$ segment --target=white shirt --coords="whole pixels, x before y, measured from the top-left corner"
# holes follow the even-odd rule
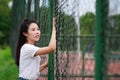
[[[21,47],[20,56],[20,61],[19,66],[20,64],[19,69],[19,77],[20,77],[31,80],[35,80],[39,78],[40,76],[39,67],[40,69],[40,60],[41,60],[40,56],[35,56],[34,58],[34,55],[39,48],[39,47],[34,46],[34,45],[29,44],[25,44]]]

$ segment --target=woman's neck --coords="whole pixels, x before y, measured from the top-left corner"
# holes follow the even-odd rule
[[[29,40],[25,43],[34,45],[35,43],[35,41],[29,41]]]

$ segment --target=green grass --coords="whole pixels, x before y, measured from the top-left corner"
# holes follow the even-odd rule
[[[9,47],[7,46],[5,46],[5,47],[1,49],[0,47],[0,79],[3,80],[18,80],[18,69],[14,62],[14,60],[11,55],[11,51]]]

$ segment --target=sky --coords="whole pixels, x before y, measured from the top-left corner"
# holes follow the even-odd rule
[[[95,14],[95,5],[96,1],[95,3],[96,0],[59,0],[60,5],[59,6],[63,5],[62,6],[61,9],[62,7],[62,9],[65,13],[74,17],[77,24],[80,25],[79,17],[83,16],[84,15],[88,12],[91,12]]]
[[[111,15],[120,14],[120,0],[109,0],[110,4],[109,5],[110,9],[109,7],[109,15]]]
[[[97,0],[58,0],[60,4],[59,7],[61,7],[63,11],[67,14],[77,16],[81,16],[85,14],[86,12],[90,12],[95,13],[96,8],[95,10],[96,3],[95,5],[96,1]],[[118,13],[120,14],[120,7],[119,3],[120,5],[120,0],[109,0],[109,4],[110,2],[109,7],[109,15],[119,14]],[[41,6],[43,1],[47,4],[45,5],[48,5],[48,0],[44,0],[40,0],[40,4]],[[10,8],[12,6],[12,2],[9,2],[8,5]],[[31,7],[32,11],[34,7],[34,5],[32,5],[33,7]],[[31,0],[33,1],[35,0]],[[62,4],[62,8],[61,6]]]
[[[91,12],[95,14],[96,8],[96,0],[62,0],[67,2],[63,5],[65,5],[63,10],[64,10],[65,13],[70,14],[74,13],[76,16],[81,16],[85,14],[87,12]],[[109,0],[109,15],[111,15],[120,14],[120,0]]]
[[[75,16],[81,16],[85,14],[87,12],[91,12],[95,13],[95,0],[67,0],[65,4],[64,9],[65,13],[70,14],[74,13]]]

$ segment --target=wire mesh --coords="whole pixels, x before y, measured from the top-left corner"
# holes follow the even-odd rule
[[[89,2],[85,1],[66,0],[58,0],[56,3],[55,8],[56,6],[55,11],[57,14],[58,23],[57,28],[58,33],[59,31],[57,38],[58,36],[58,48],[56,52],[55,59],[55,64],[56,62],[54,69],[55,67],[55,76],[56,74],[55,80],[93,80],[94,78],[94,59],[93,55],[94,47],[94,34],[91,34],[91,36],[88,35],[91,33],[86,33],[86,34],[83,32],[87,29],[85,28],[84,27],[84,21],[80,24],[80,19],[82,19],[86,18],[86,15],[88,11],[86,9],[86,13],[84,10],[85,10],[83,6],[85,6],[86,3],[88,7],[92,7],[89,4]],[[88,14],[88,19],[93,19],[92,23],[88,24],[87,26],[91,25],[93,23],[94,25],[94,17],[89,16],[89,12]],[[84,29],[83,30],[81,34],[81,35],[85,35],[87,36],[80,36],[80,28]],[[91,0],[91,3],[94,3],[95,6],[95,3],[96,2]],[[91,10],[91,14],[94,15],[94,11],[92,12]],[[80,25],[83,25],[82,28]],[[89,28],[88,30],[92,28],[90,27],[91,28],[88,27]],[[92,26],[93,28],[95,27],[93,26]],[[82,5],[79,4],[81,3]],[[93,29],[92,31],[94,31]],[[83,3],[85,4],[82,4]],[[80,47],[81,46],[83,47]]]
[[[109,13],[107,19],[108,17],[108,23],[107,21],[108,26],[107,27],[106,34],[108,38],[106,40],[107,45],[106,46],[107,55],[106,56],[108,64],[107,65],[107,71],[108,69],[107,74],[108,75],[107,78],[109,80],[120,80],[120,69],[119,71],[120,65],[120,52],[119,54],[120,48],[120,44],[119,46],[120,42],[119,44],[120,37],[119,28],[120,28],[118,23],[119,23],[120,20],[119,15],[120,14],[119,10],[119,6],[120,0],[116,0],[116,2],[115,2],[111,0],[109,0]]]
[[[94,79],[95,73],[95,65],[97,66],[95,63],[94,53],[95,51],[95,24],[96,12],[95,14],[96,8],[96,0],[51,0],[53,3],[53,15],[57,17],[57,27],[56,25],[57,31],[57,49],[55,54],[54,55],[54,64],[50,64],[55,66],[54,67],[54,79],[57,80],[96,80]],[[103,58],[102,73],[103,80],[120,80],[120,41],[119,43],[120,37],[120,7],[119,9],[120,0],[109,0],[105,2],[104,0],[103,15],[104,19],[103,20],[104,25],[105,41],[105,52],[102,57]],[[14,18],[14,22],[19,19],[19,21],[17,21],[17,25],[20,20],[20,19],[24,17],[33,18],[37,20],[39,22],[41,31],[41,36],[40,40],[36,45],[40,46],[40,47],[44,46],[48,46],[47,45],[49,41],[49,37],[51,29],[49,26],[50,21],[49,20],[50,15],[49,12],[49,0],[25,0],[21,2],[22,6],[21,9],[19,4],[19,8],[17,12],[17,20],[15,16]],[[45,70],[41,72],[40,80],[47,80],[48,78],[48,71],[46,68]],[[43,56],[40,57],[42,58],[41,65],[46,59],[47,61],[47,55]],[[21,0],[20,0],[15,4],[17,5]],[[15,10],[17,10],[16,6],[15,5]]]

